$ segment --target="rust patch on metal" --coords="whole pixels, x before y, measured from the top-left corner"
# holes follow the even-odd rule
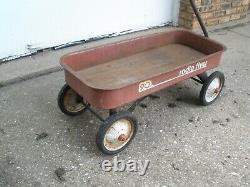
[[[118,140],[123,142],[126,141],[127,138],[125,134],[121,134],[118,138]]]

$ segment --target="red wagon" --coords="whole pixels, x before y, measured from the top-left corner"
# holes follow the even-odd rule
[[[222,89],[224,82],[224,75],[220,72],[214,72],[208,77],[205,72],[216,67],[217,67],[220,61],[224,46],[212,40],[185,30],[176,30],[132,39],[116,43],[106,45],[78,52],[67,54],[61,58],[61,64],[64,68],[65,74],[66,84],[59,93],[58,102],[60,108],[64,113],[72,116],[80,114],[87,109],[94,113],[103,123],[97,135],[97,144],[101,151],[107,154],[113,154],[118,152],[125,148],[135,135],[137,128],[136,120],[131,113],[136,104],[134,104],[127,112],[118,112],[118,108],[128,103],[140,100],[151,94],[184,80],[191,78],[203,84],[200,94],[200,98],[201,104],[206,105],[211,104],[219,95]],[[104,120],[95,112],[89,106],[110,110],[110,114],[108,118]],[[196,75],[200,79],[194,78]]]

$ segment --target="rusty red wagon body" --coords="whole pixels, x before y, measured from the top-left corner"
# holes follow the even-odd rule
[[[150,94],[189,78],[193,77],[218,66],[224,47],[223,45],[209,39],[185,30],[173,31],[146,36],[128,40],[117,43],[107,45],[69,54],[61,58],[61,64],[64,68],[66,81],[69,85],[73,89],[93,106],[105,109],[113,109]]]
[[[224,77],[222,73],[216,72],[208,77],[205,72],[216,67],[217,67],[220,61],[222,54],[225,49],[223,45],[212,40],[189,31],[180,29],[172,31],[154,34],[127,40],[68,54],[62,57],[60,62],[64,69],[67,86],[59,93],[59,105],[63,112],[70,115],[76,114],[91,106],[103,109],[110,109],[110,118],[102,121],[108,125],[104,126],[99,134],[97,142],[98,146],[104,153],[111,154],[116,153],[123,149],[128,142],[125,142],[130,138],[131,140],[137,127],[123,124],[128,123],[136,123],[133,117],[123,114],[119,116],[116,112],[117,108],[129,103],[145,97],[151,94],[184,80],[191,78],[203,84],[200,97],[202,105],[206,105],[211,104],[218,96],[224,84]],[[111,136],[115,133],[111,131],[109,139],[105,140],[105,137],[112,125],[118,122],[123,125],[117,126],[119,136]],[[82,107],[77,106],[78,101],[83,103]],[[132,135],[128,135],[127,131],[133,131]],[[70,106],[67,108],[69,101],[73,99]],[[71,89],[71,94],[64,94]],[[110,144],[109,140],[118,141]],[[128,119],[128,122],[122,121],[124,119]],[[119,147],[116,150],[114,144]],[[197,75],[199,79],[194,78]],[[127,129],[126,133],[123,129]]]

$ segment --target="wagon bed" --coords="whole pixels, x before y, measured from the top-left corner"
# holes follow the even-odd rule
[[[220,61],[224,46],[212,40],[186,30],[177,30],[149,35],[93,48],[68,54],[62,57],[61,64],[64,68],[65,72],[65,77],[67,84],[93,106],[105,109],[109,109],[116,108],[140,98],[187,79],[198,75],[210,69],[217,67]]]
[[[144,51],[131,56],[126,57],[115,60],[105,63],[90,67],[85,69],[79,70],[75,72],[76,76],[83,82],[89,86],[98,89],[108,90],[117,89],[127,86],[134,83],[139,82],[144,80],[173,70],[180,66],[185,64],[189,62],[195,61],[207,55],[203,53],[184,45],[178,44],[171,44],[169,45]]]

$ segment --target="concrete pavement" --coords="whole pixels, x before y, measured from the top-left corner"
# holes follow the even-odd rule
[[[146,107],[138,107],[134,113],[140,123],[138,133],[131,145],[125,151],[118,155],[119,159],[127,161],[131,159],[138,160],[150,160],[149,168],[145,176],[140,176],[136,173],[122,172],[105,172],[101,170],[100,163],[106,159],[112,160],[114,157],[101,155],[95,144],[95,135],[101,123],[89,113],[74,118],[68,117],[61,113],[57,106],[57,95],[64,82],[64,73],[59,72],[0,88],[0,186],[250,186],[250,180],[250,84],[250,78],[249,74],[250,66],[250,23],[239,27],[211,32],[211,37],[225,44],[228,49],[225,53],[219,70],[224,72],[226,77],[226,84],[221,97],[212,106],[202,107],[196,103],[201,86],[190,80],[179,84],[169,89],[164,90],[157,94],[161,99],[147,99],[144,103]],[[177,107],[170,107],[169,103],[175,103]],[[107,115],[106,111],[98,111],[103,115]],[[64,180],[59,179],[57,174],[62,175]],[[2,70],[0,65],[1,74],[8,70]],[[37,141],[38,135],[44,133]]]

